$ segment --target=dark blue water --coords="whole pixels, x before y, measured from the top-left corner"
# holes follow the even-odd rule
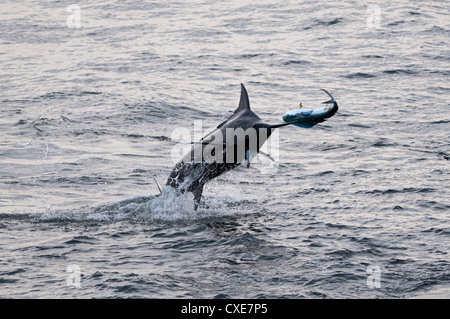
[[[443,1],[404,1],[377,5],[358,0],[325,4],[314,1],[260,1],[256,4],[243,1],[136,2],[132,1],[78,2],[80,27],[70,27],[71,1],[52,3],[38,0],[25,2],[3,1],[0,5],[0,164],[0,297],[11,298],[403,298],[434,295],[449,298],[450,186],[450,129],[449,100],[450,40],[449,4]],[[283,114],[302,103],[306,109],[318,107],[327,97],[318,89],[325,88],[333,94],[341,107],[333,118],[312,128],[285,127],[278,131],[276,170],[264,170],[268,164],[262,156],[248,169],[242,166],[207,184],[199,211],[194,211],[190,195],[177,198],[166,188],[160,197],[154,178],[163,185],[175,163],[172,152],[179,142],[173,139],[175,129],[188,129],[194,137],[195,123],[201,123],[205,134],[230,116],[239,103],[240,83],[245,83],[253,111],[269,123],[279,123]]]

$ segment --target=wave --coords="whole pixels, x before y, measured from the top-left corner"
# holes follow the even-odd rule
[[[373,78],[377,76],[369,73],[359,72],[355,72],[357,73],[354,73],[342,76],[342,77],[350,79],[359,78]]]
[[[388,140],[383,138],[384,139],[381,139],[372,144],[373,147],[387,147],[398,146],[398,144],[396,143],[389,142]]]
[[[310,62],[305,60],[289,60],[284,62],[281,64],[286,65],[293,65],[306,64],[310,64]]]
[[[381,73],[386,74],[406,74],[413,75],[418,74],[418,72],[413,70],[405,69],[389,69],[391,70],[386,70]]]
[[[332,26],[341,22],[345,20],[343,19],[345,18],[340,17],[330,20],[325,20],[317,19],[310,25],[303,28],[303,30],[308,30],[315,27],[320,26],[326,26],[324,27]]]
[[[80,97],[86,95],[98,95],[102,94],[102,92],[94,91],[90,91],[70,92],[61,92],[57,91],[55,92],[50,92],[42,95],[36,98],[34,98],[34,100],[47,99],[66,99],[71,97],[76,96]]]
[[[370,54],[368,55],[364,55],[361,57],[366,58],[373,58],[380,59],[384,57],[379,55],[374,54]]]
[[[435,228],[433,227],[423,231],[421,232],[426,233],[433,233],[441,235],[450,235],[450,228]]]
[[[253,206],[253,203],[247,203],[237,200],[231,196],[223,195],[216,195],[213,197],[207,197],[207,202],[203,202],[196,211],[194,208],[194,202],[192,193],[187,193],[179,195],[170,187],[166,186],[162,188],[162,195],[144,196],[139,196],[113,203],[108,203],[93,207],[80,207],[79,209],[57,210],[50,210],[45,212],[25,213],[4,213],[0,214],[0,221],[22,221],[42,223],[74,223],[93,222],[110,223],[126,221],[133,222],[187,222],[207,218],[228,216],[245,215],[254,212],[247,207]]]
[[[367,194],[378,195],[387,195],[401,193],[429,193],[436,192],[436,189],[432,188],[422,188],[406,187],[408,188],[398,189],[393,189],[381,190],[377,189],[368,191],[359,191],[358,193],[362,192]]]
[[[419,72],[415,70],[409,69],[389,69],[381,72],[381,75],[415,75],[419,74]],[[349,74],[345,75],[340,76],[348,79],[369,78],[374,78],[380,76],[377,74],[368,73],[364,72],[358,72]]]

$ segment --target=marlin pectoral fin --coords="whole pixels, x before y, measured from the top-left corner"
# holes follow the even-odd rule
[[[245,154],[246,166],[248,169],[250,166],[250,150],[247,150]]]
[[[253,153],[250,149],[246,151],[245,156],[246,167],[249,168],[251,163],[253,160],[253,159],[257,154],[257,152],[253,151]]]

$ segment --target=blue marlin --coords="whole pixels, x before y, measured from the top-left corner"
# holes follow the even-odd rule
[[[238,107],[230,118],[218,125],[216,129],[202,138],[199,142],[193,143],[192,147],[175,166],[170,174],[166,184],[175,189],[178,193],[193,192],[195,209],[197,209],[200,202],[204,186],[207,182],[220,175],[239,166],[245,161],[249,167],[250,159],[252,155],[260,153],[260,149],[276,128],[293,124],[302,127],[309,128],[336,114],[338,106],[334,98],[328,92],[324,90],[330,97],[329,101],[323,102],[328,105],[320,110],[299,110],[302,112],[290,112],[283,115],[284,123],[276,124],[267,124],[251,110],[247,90],[241,83],[241,93]]]

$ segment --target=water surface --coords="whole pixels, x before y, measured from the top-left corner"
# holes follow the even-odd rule
[[[11,298],[410,298],[438,289],[448,298],[450,275],[448,249],[450,236],[449,119],[449,4],[438,1],[404,1],[379,3],[380,20],[369,19],[377,10],[368,10],[370,2],[348,1],[324,4],[313,1],[260,1],[256,4],[244,1],[129,2],[125,1],[80,2],[80,29],[67,26],[69,0],[54,3],[38,0],[21,2],[3,1],[0,5],[0,109],[0,296]],[[193,129],[195,121],[201,120],[206,133],[230,116],[239,103],[240,83],[245,83],[253,110],[267,122],[278,123],[284,113],[302,104],[313,109],[327,98],[319,88],[330,90],[340,105],[337,115],[309,130],[290,126],[279,130],[279,164],[277,172],[262,172],[261,166],[241,167],[206,185],[203,205],[195,212],[190,196],[175,199],[169,189],[160,197],[154,178],[164,184],[174,164],[171,151],[178,143],[171,138],[175,128]],[[72,287],[68,282],[73,264],[80,268],[80,288]]]

